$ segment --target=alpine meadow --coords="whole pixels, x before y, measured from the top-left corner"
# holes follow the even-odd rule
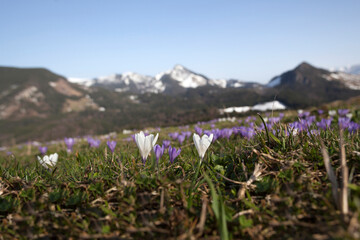
[[[101,0],[52,1],[46,0],[0,0],[0,240],[55,239],[162,240],[238,240],[242,239],[307,240],[360,239],[360,30],[360,0],[249,1],[183,0],[139,0],[135,1]]]

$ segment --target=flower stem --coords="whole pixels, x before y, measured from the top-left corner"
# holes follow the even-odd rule
[[[188,208],[189,210],[192,206],[192,194],[194,189],[193,189],[195,185],[197,179],[200,171],[200,169],[202,162],[203,158],[202,160],[202,157],[197,167],[196,172],[192,180],[191,186],[189,190]]]

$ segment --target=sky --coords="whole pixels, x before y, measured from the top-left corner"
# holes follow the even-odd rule
[[[91,78],[132,71],[146,75],[155,75],[173,68],[178,63],[189,69],[212,78],[237,79],[265,83],[275,76],[294,68],[303,61],[318,67],[329,68],[360,64],[360,1],[304,0],[299,1],[279,0],[268,1],[214,0],[76,0],[0,0],[0,66],[29,67],[43,67],[67,77]]]

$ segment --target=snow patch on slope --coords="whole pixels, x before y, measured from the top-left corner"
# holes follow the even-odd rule
[[[352,65],[336,68],[334,68],[330,69],[330,71],[335,72],[342,72],[350,74],[360,75],[360,64],[356,64],[358,65],[354,65],[350,66]]]
[[[82,78],[71,77],[67,78],[68,81],[72,83],[74,83],[88,87],[89,87],[94,84],[94,79]]]
[[[227,81],[224,79],[210,79],[209,82],[210,85],[213,86],[217,86],[222,88],[226,88],[227,84]]]
[[[265,86],[270,87],[272,87],[270,88],[277,86],[281,83],[281,76],[279,76],[277,77],[272,80]]]
[[[236,112],[237,113],[242,113],[250,111],[259,111],[278,110],[285,110],[286,108],[286,106],[278,101],[272,101],[268,102],[257,104],[251,107],[251,106],[232,107],[227,108],[219,110],[221,114],[228,113]]]
[[[256,105],[252,107],[252,110],[255,111],[259,111],[276,110],[285,110],[286,108],[286,106],[278,101],[270,101],[272,102],[267,102],[259,104]]]
[[[323,77],[329,81],[335,81],[333,80],[339,81],[345,84],[345,86],[351,89],[356,90],[360,90],[360,75],[350,74],[343,72],[333,72],[328,75],[324,75]]]

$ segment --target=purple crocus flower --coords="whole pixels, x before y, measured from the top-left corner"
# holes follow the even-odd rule
[[[252,139],[255,135],[256,133],[254,129],[255,128],[249,127],[245,127],[244,131],[242,133],[243,137],[247,138],[248,140]]]
[[[346,114],[348,114],[350,110],[348,109],[338,109],[338,114],[341,116],[346,116]]]
[[[330,128],[331,122],[332,122],[332,118],[328,118],[330,119],[321,119],[321,121],[316,123],[316,124],[318,127],[319,128],[325,130],[328,128]]]
[[[101,142],[100,140],[91,138],[88,138],[87,140],[89,144],[90,147],[94,148],[98,148]]]
[[[299,118],[308,118],[306,117],[310,116],[310,112],[306,112],[308,111],[304,112],[299,112],[299,115],[298,113]]]
[[[212,131],[213,130],[204,130],[203,133],[209,136],[211,135]]]
[[[203,129],[197,126],[194,127],[195,132],[199,135],[202,135],[203,131]]]
[[[348,128],[349,133],[353,134],[360,129],[360,125],[354,122],[350,122]]]
[[[136,142],[135,138],[135,134],[132,134],[131,137],[132,138],[134,142]]]
[[[269,123],[273,124],[276,123],[280,122],[281,118],[279,117],[272,117],[268,119]]]
[[[174,147],[169,146],[169,158],[171,163],[173,163],[176,157],[180,154],[181,150],[180,147],[178,150]]]
[[[186,138],[190,138],[192,134],[192,132],[190,131],[185,131],[181,133],[183,134],[181,135],[185,135]]]
[[[221,130],[217,129],[212,129],[211,134],[209,135],[207,136],[211,136],[210,135],[213,134],[213,137],[212,142],[215,142],[220,136],[221,138]]]
[[[338,120],[339,127],[342,129],[348,128],[350,124],[350,119],[346,117],[339,117]]]
[[[117,143],[116,141],[107,141],[107,145],[111,151],[113,154]]]
[[[173,138],[171,139],[176,140],[178,138],[179,134],[178,132],[172,132],[174,133],[170,133],[168,134],[170,138]]]
[[[42,155],[45,155],[48,149],[46,146],[41,146],[40,145],[39,150]]]
[[[321,109],[318,109],[318,114],[321,115],[325,112]]]
[[[185,139],[185,135],[182,134],[177,137],[179,138],[177,138],[180,144],[181,145],[182,145]]]
[[[72,148],[75,142],[74,138],[64,138],[64,141],[67,147],[67,151],[70,152],[72,151]]]
[[[221,130],[222,132],[222,137],[225,138],[230,139],[231,136],[233,132],[233,130],[229,128],[225,128]]]
[[[156,162],[158,163],[160,158],[163,156],[165,150],[165,146],[163,144],[160,148],[160,145],[156,144],[154,147],[154,150],[156,158]]]
[[[170,145],[171,141],[169,140],[163,140],[163,145],[165,149],[168,149]]]

